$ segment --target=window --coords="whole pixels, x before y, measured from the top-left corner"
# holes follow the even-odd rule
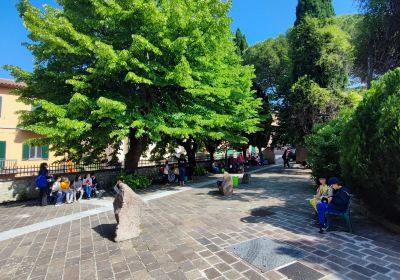
[[[32,159],[42,158],[42,150],[40,146],[30,146],[29,149],[30,147],[29,154],[29,158]]]
[[[36,146],[25,144],[23,146],[23,160],[43,159],[48,159],[48,146]]]

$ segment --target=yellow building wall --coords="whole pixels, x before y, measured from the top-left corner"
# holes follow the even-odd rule
[[[2,96],[2,104],[0,120],[0,127],[3,126],[12,126],[16,127],[18,124],[18,116],[17,112],[21,110],[31,110],[31,106],[25,104],[17,101],[18,96],[14,94],[10,93],[11,89],[4,88],[0,88],[0,96]]]
[[[35,159],[23,160],[23,145],[26,140],[40,137],[39,135],[17,128],[18,124],[18,116],[17,112],[23,110],[31,110],[31,106],[17,101],[18,96],[11,93],[11,89],[5,88],[0,88],[0,95],[2,98],[0,122],[0,141],[6,141],[6,160],[17,160],[17,166],[33,166],[38,165],[42,162],[46,162],[51,163],[57,160],[53,153],[49,151],[49,157],[47,160],[41,159]]]

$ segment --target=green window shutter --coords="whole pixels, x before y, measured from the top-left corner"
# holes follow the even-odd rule
[[[6,142],[4,141],[0,141],[0,160],[5,160],[6,152]]]
[[[43,146],[41,147],[42,151],[42,158],[44,159],[48,159],[49,157],[49,147],[47,146]]]
[[[28,160],[29,158],[29,149],[30,149],[28,144],[23,144],[23,150],[22,159],[24,160]]]

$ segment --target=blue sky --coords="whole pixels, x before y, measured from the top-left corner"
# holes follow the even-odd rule
[[[298,0],[233,0],[233,6],[230,14],[233,19],[232,30],[236,30],[238,26],[246,36],[250,45],[270,37],[276,37],[278,34],[283,33],[292,25],[295,19],[295,8]],[[10,64],[22,67],[25,70],[32,71],[33,60],[31,55],[21,43],[27,41],[27,33],[17,12],[14,6],[19,0],[0,0],[0,67],[6,64]],[[340,15],[353,13],[357,13],[357,3],[353,0],[333,0],[335,8],[336,14]],[[36,6],[40,6],[44,4],[55,5],[55,0],[30,0]],[[0,78],[12,78],[6,71],[0,68]]]

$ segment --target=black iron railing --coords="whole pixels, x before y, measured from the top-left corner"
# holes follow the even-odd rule
[[[77,173],[82,173],[99,171],[106,170],[121,170],[124,168],[123,164],[118,164],[112,165],[108,163],[102,163],[84,164],[68,162],[62,163],[56,163],[48,165],[48,170],[49,174]],[[9,176],[22,177],[35,176],[39,173],[40,165],[35,165],[17,166],[17,160],[0,160],[0,177]],[[144,159],[141,159],[138,164],[138,168],[157,167],[164,165],[164,160],[156,161]],[[199,156],[195,158],[197,162],[206,162],[210,160],[210,156]],[[169,164],[177,164],[177,158],[168,158]],[[215,160],[220,160],[224,158],[220,156],[215,158]]]
[[[49,174],[75,173],[87,172],[91,172],[103,170],[119,170],[122,168],[122,164],[116,165],[111,165],[107,163],[80,164],[72,163],[68,162],[66,163],[56,163],[48,165],[48,170]],[[39,173],[40,165],[26,165],[28,166],[7,165],[0,169],[0,176],[11,175],[18,177],[35,176]]]

